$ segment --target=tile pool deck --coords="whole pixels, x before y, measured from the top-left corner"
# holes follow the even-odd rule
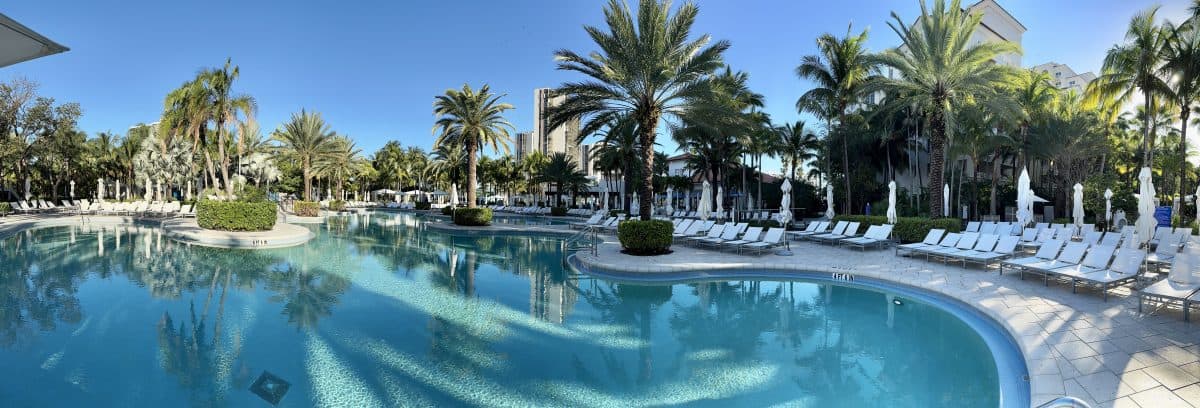
[[[1094,407],[1200,407],[1200,324],[1184,323],[1180,310],[1147,308],[1142,316],[1137,313],[1137,299],[1128,288],[1117,289],[1105,303],[1098,292],[1084,289],[1073,295],[1069,286],[1052,283],[1044,287],[1041,279],[1020,280],[1017,274],[1000,275],[993,269],[967,268],[894,255],[893,250],[862,251],[809,243],[791,243],[792,256],[765,255],[749,256],[675,245],[673,254],[653,257],[636,257],[620,253],[618,244],[610,234],[594,256],[590,251],[578,252],[577,260],[588,265],[633,273],[677,276],[680,272],[729,269],[782,270],[847,273],[887,280],[935,291],[956,298],[976,307],[1006,327],[1020,345],[1028,367],[1033,407],[1065,394],[1081,398]]]
[[[1065,394],[1082,398],[1094,407],[1200,407],[1200,324],[1185,324],[1178,309],[1146,309],[1146,315],[1137,313],[1137,299],[1127,288],[1116,290],[1106,304],[1096,291],[1083,290],[1073,295],[1069,287],[1058,285],[1043,286],[1039,279],[1020,281],[1017,276],[973,267],[968,269],[912,258],[894,256],[892,250],[863,251],[806,243],[792,243],[793,256],[749,256],[677,246],[672,254],[654,257],[637,257],[621,254],[613,235],[600,235],[606,241],[598,247],[596,256],[587,251],[577,254],[581,262],[635,273],[676,275],[682,272],[729,269],[787,270],[848,273],[892,281],[942,293],[975,306],[1007,328],[1020,345],[1029,370],[1033,406]],[[80,223],[79,216],[0,216],[0,239],[27,228]],[[119,224],[136,222],[129,217],[93,217],[91,222],[98,224]],[[517,233],[549,233],[538,228],[504,227],[490,232]]]

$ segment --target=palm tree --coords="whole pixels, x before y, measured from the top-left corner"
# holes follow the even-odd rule
[[[179,136],[191,136],[194,156],[203,156],[209,182],[214,186],[219,184],[215,167],[209,149],[207,134],[212,111],[208,99],[208,94],[202,79],[198,77],[183,84],[178,88],[170,92],[165,99],[164,106],[160,128],[164,133]]]
[[[1187,139],[1188,121],[1196,99],[1200,97],[1200,21],[1191,21],[1190,23],[1175,27],[1168,25],[1170,36],[1165,48],[1165,62],[1162,68],[1162,76],[1170,79],[1170,95],[1178,107],[1181,126],[1181,133],[1178,151],[1180,157],[1187,158]],[[1181,196],[1190,190],[1186,188],[1186,177],[1188,162],[1180,159],[1179,180],[1178,186]]]
[[[361,151],[350,137],[336,134],[332,139],[327,153],[322,156],[315,166],[318,172],[333,179],[336,189],[338,199],[345,199],[344,183],[347,178],[356,176],[363,163],[360,156]]]
[[[1015,77],[1011,84],[1016,101],[1020,108],[1020,120],[1018,124],[1020,137],[1019,150],[1020,155],[1016,169],[1022,169],[1027,161],[1029,141],[1029,131],[1034,122],[1047,113],[1052,107],[1059,93],[1058,89],[1051,84],[1049,74],[1045,72],[1036,72],[1031,69],[1020,72],[1022,73]]]
[[[893,68],[900,76],[896,78],[876,77],[865,86],[865,92],[886,91],[897,96],[885,102],[881,109],[889,112],[912,106],[925,113],[929,129],[930,167],[930,200],[931,217],[940,217],[942,213],[942,190],[947,139],[953,137],[957,126],[957,108],[970,99],[992,95],[1011,73],[1010,68],[994,62],[1001,54],[1021,52],[1019,46],[1010,42],[987,41],[976,43],[971,42],[972,34],[981,22],[982,14],[964,14],[960,0],[952,0],[948,6],[944,0],[936,0],[931,11],[921,0],[922,15],[910,29],[903,19],[893,11],[889,27],[902,39],[903,47],[889,50],[870,58],[883,66]]]
[[[272,135],[273,139],[281,143],[281,149],[283,154],[300,163],[303,175],[304,192],[303,196],[306,201],[311,201],[313,170],[315,164],[331,151],[335,134],[319,113],[310,113],[303,110],[297,114],[293,114],[290,121],[284,124],[283,128],[275,131]]]
[[[382,174],[381,180],[397,190],[401,190],[401,184],[407,176],[407,169],[405,161],[405,152],[398,141],[388,141],[379,151],[374,154],[373,160],[375,168],[379,170]]]
[[[476,206],[477,160],[481,147],[490,145],[493,150],[508,152],[509,130],[515,128],[503,116],[504,112],[513,108],[511,104],[499,102],[504,95],[495,95],[490,92],[490,87],[486,84],[477,92],[465,84],[461,90],[450,89],[435,98],[433,113],[439,117],[434,126],[434,132],[440,132],[434,145],[457,144],[463,147],[467,156],[467,193],[468,209]]]
[[[788,170],[789,178],[796,180],[799,168],[805,163],[818,158],[816,153],[820,148],[820,141],[817,136],[807,129],[804,121],[797,122],[777,127],[775,132],[778,133],[781,158]]]
[[[1167,44],[1168,35],[1154,23],[1159,6],[1154,6],[1137,14],[1131,19],[1126,32],[1124,44],[1114,46],[1107,53],[1103,63],[1100,75],[1088,85],[1088,101],[1108,95],[1115,101],[1121,104],[1129,102],[1137,92],[1141,92],[1146,110],[1153,110],[1151,105],[1153,98],[1170,94],[1170,87],[1160,75],[1164,49]],[[1149,166],[1152,159],[1153,138],[1148,115],[1144,127],[1143,151],[1142,166]]]
[[[243,94],[233,95],[232,90],[233,83],[240,75],[239,67],[231,65],[231,58],[227,60],[222,68],[203,71],[200,75],[209,94],[210,116],[215,123],[218,136],[217,143],[221,174],[224,181],[227,197],[233,197],[234,186],[229,174],[230,158],[225,149],[228,131],[225,127],[227,123],[247,121],[252,122],[253,116],[257,110],[257,105],[253,97]]]
[[[553,183],[555,186],[555,206],[562,206],[561,201],[561,197],[568,186],[582,182],[586,182],[587,178],[586,173],[579,171],[577,163],[569,156],[561,152],[550,154],[547,164],[536,178],[537,182],[548,183]]]
[[[851,35],[852,28],[848,26],[846,36],[840,39],[829,33],[824,34],[817,39],[819,54],[805,56],[795,71],[797,76],[813,82],[815,86],[800,97],[796,104],[798,110],[805,111],[818,115],[833,115],[826,118],[827,122],[835,120],[840,124],[845,121],[845,116],[850,105],[858,102],[864,94],[863,87],[869,77],[875,70],[876,63],[870,58],[866,49],[867,33],[866,29],[857,35]],[[853,209],[851,200],[852,194],[849,163],[848,137],[842,137],[842,162],[845,192],[845,210],[848,215]]]
[[[556,128],[584,116],[580,137],[594,134],[622,116],[636,123],[640,158],[628,157],[628,161],[641,161],[640,219],[650,221],[653,192],[653,174],[654,146],[660,119],[678,116],[698,99],[707,95],[709,75],[723,65],[722,54],[730,45],[723,40],[709,45],[710,37],[705,34],[694,40],[688,39],[699,8],[691,2],[683,4],[672,16],[670,1],[640,0],[636,19],[626,3],[618,0],[610,0],[604,11],[607,30],[591,26],[584,27],[600,50],[589,54],[580,54],[567,50],[555,51],[558,69],[577,72],[589,77],[586,81],[565,83],[555,90],[557,94],[566,95],[565,101],[550,111],[550,128]]]

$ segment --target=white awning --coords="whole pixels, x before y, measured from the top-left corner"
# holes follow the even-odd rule
[[[37,33],[3,14],[0,14],[0,68],[49,55],[65,52],[69,49]]]

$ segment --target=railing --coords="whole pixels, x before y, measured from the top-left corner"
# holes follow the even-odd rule
[[[583,251],[589,251],[593,256],[597,256],[598,251],[599,237],[599,229],[594,226],[586,226],[584,229],[574,234],[562,241],[562,250],[563,256],[562,260],[564,267],[567,266],[567,259],[571,254]]]
[[[1062,396],[1039,406],[1038,408],[1090,408],[1089,404],[1079,398],[1067,396]]]

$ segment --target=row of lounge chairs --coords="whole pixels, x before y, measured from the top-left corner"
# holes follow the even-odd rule
[[[788,235],[795,240],[804,240],[827,244],[857,247],[863,250],[874,247],[885,247],[893,243],[890,237],[894,226],[890,224],[869,226],[866,232],[860,235],[858,231],[862,224],[858,222],[839,221],[835,225],[825,221],[812,222],[802,231],[789,232]]]
[[[678,210],[669,215],[672,218],[698,218],[698,214],[697,211],[688,211]],[[728,212],[724,211],[714,212],[709,217],[716,219],[723,219],[727,218]]]
[[[781,228],[769,228],[765,230],[761,227],[751,227],[746,223],[729,223],[717,224],[713,221],[682,219],[675,221],[674,239],[689,245],[720,250],[731,250],[741,253],[749,253],[760,254],[787,244],[783,239],[785,230]]]
[[[92,202],[87,199],[81,200],[62,200],[59,206],[44,200],[20,201],[11,204],[16,211],[23,213],[53,213],[64,212],[78,214],[116,215],[128,215],[146,217],[195,217],[195,208],[191,205],[182,205],[178,202],[148,202],[144,201],[128,202]]]

